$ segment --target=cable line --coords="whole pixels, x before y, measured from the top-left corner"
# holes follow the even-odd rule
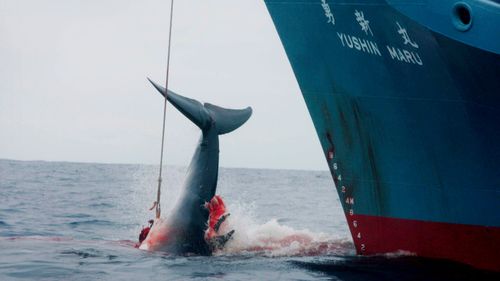
[[[163,162],[164,148],[165,130],[166,118],[167,100],[165,96],[164,101],[163,119],[162,134],[161,147],[160,160],[160,164],[158,181],[157,198],[154,206],[156,206],[156,218],[159,219],[161,214],[161,206],[160,202],[161,196],[162,172]],[[169,29],[168,48],[167,57],[166,80],[165,84],[165,88],[168,95],[169,73],[170,64],[171,44],[172,32],[173,14],[174,0],[171,0],[170,12]]]

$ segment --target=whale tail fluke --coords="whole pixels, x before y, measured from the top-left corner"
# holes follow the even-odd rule
[[[177,109],[201,129],[203,130],[209,127],[212,123],[214,121],[218,130],[219,135],[228,133],[236,129],[245,123],[250,117],[252,113],[251,106],[244,109],[227,109],[208,103],[202,104],[198,101],[177,94],[169,90],[167,95],[165,89],[165,88],[159,85],[148,78],[151,84]]]
[[[193,99],[188,98],[177,94],[169,90],[167,95],[165,89],[165,88],[159,85],[148,78],[149,82],[175,107],[185,116],[195,124],[202,130],[210,125],[210,117],[208,111],[204,109],[203,105],[199,102]]]
[[[216,122],[219,135],[225,134],[233,131],[241,126],[251,117],[252,113],[252,108],[248,107],[244,109],[228,109],[217,106],[209,103],[205,103],[204,106],[211,114],[212,117]]]

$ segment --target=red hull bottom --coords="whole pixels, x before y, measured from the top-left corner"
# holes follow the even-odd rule
[[[500,271],[500,228],[458,224],[432,222],[361,215],[347,214],[349,225],[358,254],[371,255],[404,251],[412,253],[422,257],[448,259],[468,264],[481,269]]]

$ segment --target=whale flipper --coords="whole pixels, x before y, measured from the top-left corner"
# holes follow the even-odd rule
[[[210,126],[212,121],[217,122],[217,131],[219,135],[228,133],[236,129],[245,123],[250,117],[252,113],[251,106],[244,109],[227,109],[208,103],[202,104],[196,100],[185,97],[168,90],[168,94],[166,94],[165,88],[159,85],[148,78],[149,82],[175,107],[184,115],[202,130]]]
[[[213,228],[214,228],[215,232],[218,232],[220,227],[222,224],[226,219],[226,218],[230,216],[230,213],[228,213],[224,215],[219,218],[219,219]]]
[[[209,242],[209,246],[213,252],[214,251],[223,249],[227,242],[231,240],[235,232],[235,230],[231,230],[231,231],[223,235],[217,236],[212,238]]]

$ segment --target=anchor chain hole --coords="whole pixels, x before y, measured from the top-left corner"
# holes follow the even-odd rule
[[[457,2],[453,7],[452,16],[452,20],[455,27],[457,29],[460,31],[466,31],[470,29],[472,25],[472,20],[473,20],[471,8],[469,5],[463,2]]]

